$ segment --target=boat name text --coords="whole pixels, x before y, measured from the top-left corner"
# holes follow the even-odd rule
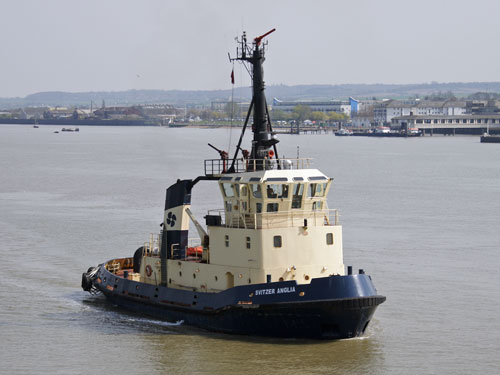
[[[265,295],[274,294],[291,293],[295,292],[295,288],[294,286],[292,287],[285,287],[274,289],[276,288],[266,289],[255,290],[255,295]]]

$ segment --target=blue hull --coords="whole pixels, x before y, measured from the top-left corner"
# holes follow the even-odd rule
[[[338,339],[356,337],[364,333],[378,305],[384,302],[386,298],[377,294],[370,277],[364,274],[341,276],[335,276],[313,279],[310,284],[300,285],[293,281],[269,283],[235,287],[218,293],[210,293],[175,289],[136,282],[124,279],[109,272],[102,265],[93,283],[112,303],[128,309],[172,322],[182,320],[185,324],[212,331],[236,334],[279,337],[326,339]]]

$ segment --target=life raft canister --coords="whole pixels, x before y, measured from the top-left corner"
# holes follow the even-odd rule
[[[197,246],[195,247],[187,247],[186,252],[187,252],[187,256],[201,256],[203,252],[203,247],[201,246]]]
[[[152,267],[149,265],[147,265],[145,269],[146,274],[149,278],[152,274]]]

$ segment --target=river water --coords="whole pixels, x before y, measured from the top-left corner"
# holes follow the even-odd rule
[[[203,173],[203,158],[218,158],[218,154],[207,146],[208,142],[225,149],[237,142],[239,131],[129,127],[81,127],[79,133],[54,133],[56,126],[4,126],[0,126],[0,374],[81,374],[85,373],[196,374],[469,374],[498,373],[500,366],[500,233],[500,145],[479,143],[479,136],[439,136],[410,139],[380,139],[326,135],[280,135],[279,153],[294,157],[314,157],[314,166],[335,179],[329,199],[329,208],[339,208],[344,231],[345,264],[364,269],[371,275],[380,294],[387,295],[363,338],[330,342],[265,339],[210,333],[125,312],[80,290],[81,272],[112,257],[129,256],[153,233],[160,231],[166,188],[178,178],[193,178]],[[214,183],[203,182],[194,189],[193,213],[201,219],[208,209],[223,207]]]

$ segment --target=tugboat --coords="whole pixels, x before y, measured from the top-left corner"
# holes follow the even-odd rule
[[[361,268],[357,274],[343,264],[342,230],[337,211],[327,208],[327,196],[333,180],[310,166],[311,159],[279,159],[277,147],[278,140],[273,132],[265,97],[262,65],[267,44],[262,42],[273,30],[248,42],[245,32],[238,40],[237,57],[229,58],[249,65],[253,82],[253,96],[240,138],[232,160],[225,151],[219,150],[221,159],[204,160],[204,175],[191,179],[179,180],[166,189],[166,200],[161,233],[154,235],[130,257],[113,259],[89,269],[82,276],[82,288],[92,294],[101,293],[112,303],[131,310],[170,321],[224,333],[291,338],[342,339],[363,335],[378,305],[387,298],[378,294],[370,278]],[[195,218],[190,208],[192,194],[200,181],[211,181],[218,184],[224,205],[223,209],[206,213],[204,226]],[[241,144],[252,111],[253,117],[251,151],[243,150]],[[200,237],[196,244],[188,243],[190,220]]]

